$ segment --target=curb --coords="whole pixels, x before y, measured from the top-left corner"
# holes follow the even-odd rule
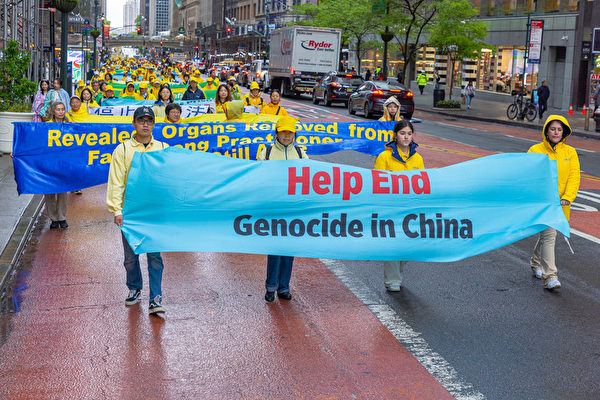
[[[43,195],[34,195],[29,204],[21,216],[8,242],[0,255],[0,293],[3,293],[6,285],[10,279],[11,275],[21,256],[26,246],[30,239],[30,234],[43,207],[44,203],[44,199]]]
[[[438,111],[435,107],[430,109],[419,109],[418,111],[432,114],[436,114],[451,117],[457,117],[462,119],[466,119],[491,123],[499,123],[505,125],[515,126],[538,131],[542,126],[541,124],[537,125],[511,120],[504,120],[488,117],[484,117],[453,112]],[[572,135],[591,139],[600,140],[600,133],[595,134],[590,131],[584,131],[572,129]]]

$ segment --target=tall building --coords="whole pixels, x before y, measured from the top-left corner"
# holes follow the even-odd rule
[[[123,6],[123,19],[122,24],[123,28],[122,33],[131,33],[136,31],[135,20],[139,13],[139,4],[137,0],[127,0]]]
[[[149,34],[152,36],[157,35],[161,32],[172,31],[171,26],[171,0],[149,0],[149,18],[148,16],[149,24]]]

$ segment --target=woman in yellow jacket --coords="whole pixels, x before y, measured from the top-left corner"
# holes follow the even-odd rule
[[[418,146],[414,141],[415,134],[413,126],[408,120],[401,120],[395,124],[393,140],[386,144],[384,151],[379,154],[375,162],[374,169],[390,171],[398,171],[417,170],[425,168],[423,159],[416,151]],[[384,283],[388,291],[400,291],[403,275],[403,271],[407,261],[384,261]]]
[[[383,106],[384,114],[378,121],[398,121],[402,120],[400,113],[400,104],[396,98],[392,96],[385,101]]]
[[[557,160],[558,180],[558,187],[561,205],[568,221],[570,217],[570,206],[577,194],[580,183],[580,166],[576,150],[564,143],[566,139],[571,133],[571,129],[566,119],[558,115],[550,115],[545,122],[543,130],[543,141],[531,147],[528,152],[545,154],[552,160]],[[548,228],[541,232],[535,247],[531,261],[531,267],[534,274],[538,279],[543,279],[545,287],[550,290],[560,288],[561,285],[557,275],[557,268],[555,262],[555,247],[556,229]]]
[[[119,96],[119,98],[128,98],[135,99],[135,98],[137,94],[135,88],[135,84],[132,82],[128,82],[125,89]]]
[[[246,106],[252,106],[256,107],[260,110],[265,104],[265,102],[260,93],[260,88],[257,82],[253,81],[250,86],[250,93],[246,94],[242,99]]]
[[[260,111],[261,114],[266,114],[277,115],[288,116],[287,112],[284,108],[279,105],[281,97],[279,90],[274,89],[271,91],[270,98],[271,99],[270,103],[263,106]]]

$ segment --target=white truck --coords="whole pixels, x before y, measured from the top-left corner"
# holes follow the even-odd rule
[[[306,93],[311,94],[316,82],[329,72],[337,71],[340,57],[341,30],[337,29],[314,27],[290,26],[271,31],[270,36],[270,55],[269,78],[271,89],[279,89],[282,96]]]

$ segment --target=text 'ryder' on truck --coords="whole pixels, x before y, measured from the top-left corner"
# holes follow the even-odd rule
[[[304,93],[311,94],[316,83],[331,71],[336,71],[338,66],[340,54],[341,30],[315,27],[290,26],[271,31],[270,47],[269,86],[273,89],[279,89],[282,96],[297,95]]]

